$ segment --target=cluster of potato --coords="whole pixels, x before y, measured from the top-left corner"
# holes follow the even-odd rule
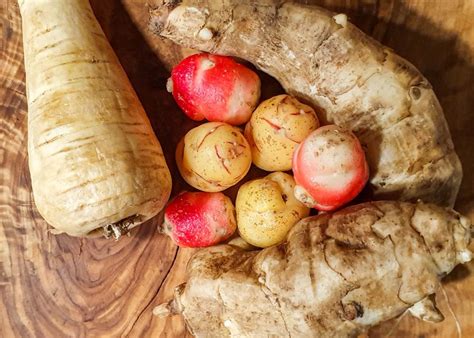
[[[346,203],[357,195],[367,180],[368,172],[363,151],[357,139],[351,132],[335,126],[326,126],[321,128],[315,109],[286,94],[275,96],[257,105],[260,93],[260,81],[255,73],[227,57],[205,54],[197,54],[186,59],[173,70],[169,88],[185,113],[193,120],[210,120],[187,132],[176,149],[176,159],[179,170],[186,183],[203,192],[212,193],[220,192],[240,182],[247,175],[252,163],[259,168],[272,173],[265,177],[245,183],[239,189],[235,205],[236,219],[225,219],[225,225],[237,223],[240,235],[246,242],[258,247],[268,247],[283,241],[291,227],[308,214],[311,207],[321,210],[332,210]],[[296,178],[283,172],[292,170]],[[245,122],[244,133],[240,128]],[[219,217],[211,212],[213,219]],[[224,206],[215,206],[215,210]]]
[[[250,169],[252,162],[261,169],[274,172],[263,178],[250,181],[240,187],[236,202],[237,222],[240,236],[247,242],[258,247],[266,247],[282,242],[290,228],[302,218],[309,215],[309,209],[294,197],[295,180],[291,175],[281,172],[291,170],[293,153],[298,144],[314,130],[319,127],[319,121],[313,109],[288,95],[279,95],[262,102],[253,113],[245,128],[245,135],[238,127],[222,122],[207,122],[189,131],[182,139],[177,147],[176,158],[180,173],[188,184],[199,190],[207,192],[217,192],[222,191],[240,182]]]

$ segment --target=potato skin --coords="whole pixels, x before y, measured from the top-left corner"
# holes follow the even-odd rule
[[[250,168],[251,164],[251,153],[249,144],[239,129],[228,124],[220,122],[210,122],[201,125],[189,131],[183,138],[178,145],[176,152],[176,160],[179,171],[186,182],[198,190],[209,192],[217,192],[222,191],[236,184],[246,175]]]
[[[293,190],[295,186],[295,182],[292,176],[281,172],[275,172],[263,178],[247,182],[239,189],[236,201],[236,206],[237,220],[239,232],[242,238],[249,243],[255,246],[264,248],[277,244],[283,241],[291,227],[301,219],[309,214],[309,208],[306,207],[294,197]]]
[[[171,89],[173,96],[180,107],[191,119],[198,121],[205,119],[214,122],[224,122],[233,125],[240,125],[247,122],[258,103],[260,95],[260,80],[257,74],[253,71],[229,57],[204,53],[191,55],[180,62],[172,71],[167,87]]]
[[[350,130],[333,125],[327,125],[312,132],[295,150],[293,161],[293,171],[296,183],[295,196],[298,200],[310,207],[325,211],[335,210],[355,198],[361,191],[367,182],[369,175],[368,165],[361,145],[358,139]]]
[[[319,127],[319,120],[314,110],[309,106],[301,103],[294,97],[285,94],[273,97],[261,103],[254,112],[245,129],[245,135],[251,147],[253,163],[258,167],[267,171],[284,171],[291,170],[292,166],[292,158],[294,151],[298,144],[302,142],[306,136]]]
[[[161,227],[161,231],[171,237],[177,246],[184,247],[191,247],[191,248],[212,246],[229,238],[235,231],[237,227],[235,216],[235,209],[230,198],[219,192],[210,193],[206,192],[184,192],[173,199],[167,206],[164,213],[164,221]]]

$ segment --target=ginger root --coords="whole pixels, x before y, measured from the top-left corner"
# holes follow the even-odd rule
[[[324,124],[335,124],[352,130],[358,137],[365,148],[371,174],[369,184],[376,198],[414,201],[418,199],[447,206],[453,206],[461,182],[462,172],[441,107],[429,83],[414,66],[362,32],[349,22],[344,14],[335,14],[318,7],[277,0],[253,1],[228,0],[220,1],[192,0],[165,0],[164,4],[151,11],[150,27],[154,32],[183,46],[218,54],[234,56],[251,62],[260,69],[276,78],[287,92],[320,109],[318,115]],[[199,33],[204,29],[212,33],[203,38]]]
[[[305,218],[293,227],[284,243],[258,251],[247,251],[228,245],[207,248],[196,253],[189,263],[187,283],[178,286],[173,300],[156,308],[155,315],[182,314],[190,331],[197,337],[265,337],[269,336],[288,337],[349,337],[354,336],[379,323],[399,315],[407,310],[418,318],[436,322],[444,318],[436,308],[432,296],[436,291],[440,279],[451,271],[456,265],[471,260],[471,253],[467,248],[470,238],[470,222],[454,211],[429,204],[380,201],[356,205],[336,212]]]

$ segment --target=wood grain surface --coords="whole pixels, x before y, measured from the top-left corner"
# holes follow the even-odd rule
[[[33,205],[26,153],[26,107],[20,19],[16,0],[1,0],[0,5],[0,311],[0,337],[183,337],[188,335],[181,318],[160,319],[152,316],[152,308],[172,296],[173,288],[184,280],[184,268],[193,250],[178,250],[168,238],[157,233],[156,227],[162,219],[157,217],[132,232],[130,236],[116,242],[103,239],[83,239],[51,234]],[[456,208],[474,220],[474,91],[474,1],[452,0],[371,0],[312,1],[333,10],[346,12],[359,27],[415,64],[431,82],[445,111],[457,151],[463,164],[464,178]],[[130,78],[150,118],[163,147],[174,176],[174,194],[186,188],[175,168],[173,153],[179,138],[194,125],[179,110],[165,88],[169,67],[187,53],[169,42],[160,40],[147,31],[148,11],[158,0],[96,0],[92,2],[96,14]],[[474,263],[457,268],[447,279],[437,298],[446,320],[439,324],[428,324],[406,316],[383,325],[371,331],[370,337],[457,337],[455,315],[459,321],[463,337],[474,337]],[[275,81],[264,75],[263,97],[282,92]]]

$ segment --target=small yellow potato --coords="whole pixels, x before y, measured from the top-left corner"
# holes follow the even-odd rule
[[[293,190],[295,186],[295,182],[292,176],[281,172],[276,172],[270,174],[263,178],[247,182],[239,189],[236,201],[236,209],[238,229],[241,237],[247,242],[255,246],[264,248],[277,244],[284,240],[289,230],[301,219],[309,215],[309,208],[306,207],[294,197]]]
[[[239,129],[228,124],[219,122],[210,122],[201,125],[189,131],[178,145],[176,152],[176,159],[179,171],[186,182],[198,190],[209,192],[217,192],[222,191],[236,184],[246,175],[250,168],[251,164],[251,153],[249,144]]]
[[[292,157],[297,145],[303,141],[309,134],[320,126],[318,118],[315,112],[311,107],[301,103],[295,98],[288,95],[278,95],[267,100],[261,103],[254,112],[245,129],[245,135],[251,147],[253,163],[258,167],[267,171],[284,171],[291,170],[292,166]]]

